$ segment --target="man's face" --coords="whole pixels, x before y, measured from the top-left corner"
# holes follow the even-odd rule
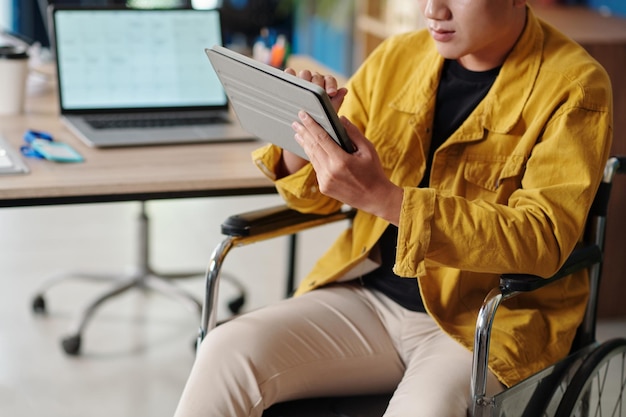
[[[476,71],[483,71],[496,67],[502,63],[523,29],[525,21],[525,0],[418,0],[419,6],[424,15],[427,27],[436,43],[438,51],[446,58],[458,60],[460,64],[468,69]]]

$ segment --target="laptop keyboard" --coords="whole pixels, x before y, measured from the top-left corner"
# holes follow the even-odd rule
[[[170,127],[196,125],[210,125],[215,124],[228,123],[228,119],[217,115],[172,117],[155,115],[135,116],[122,115],[112,116],[98,116],[86,117],[85,120],[95,129],[145,128],[156,127]]]

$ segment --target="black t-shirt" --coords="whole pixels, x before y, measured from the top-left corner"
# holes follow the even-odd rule
[[[488,92],[499,73],[500,67],[485,72],[476,72],[465,69],[455,61],[446,60],[443,67],[442,74],[437,94],[432,138],[427,163],[427,169],[419,187],[427,187],[429,183],[431,163],[435,152],[453,132],[457,130]],[[396,226],[390,224],[378,241],[381,253],[381,264],[378,268],[362,277],[364,285],[375,289],[383,293],[407,309],[414,311],[426,311],[419,293],[417,280],[413,278],[403,278],[396,275],[392,269],[395,262],[398,231]]]

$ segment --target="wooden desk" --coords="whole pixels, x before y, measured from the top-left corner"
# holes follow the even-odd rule
[[[73,135],[60,121],[55,82],[49,82],[42,94],[28,95],[25,114],[18,116],[0,116],[0,132],[17,150],[23,143],[23,134],[27,129],[44,130],[51,133],[57,140],[70,144],[87,160],[83,163],[60,164],[48,161],[24,158],[31,172],[25,175],[0,176],[0,207],[36,205],[125,201],[143,201],[155,199],[264,194],[276,193],[274,186],[254,165],[250,155],[252,151],[263,145],[260,141],[132,147],[105,149],[90,148]],[[307,57],[291,56],[289,65],[297,70],[309,69],[327,73],[332,72]],[[336,74],[342,84],[346,81]]]
[[[28,158],[24,158],[31,172],[25,175],[0,176],[0,207],[16,206],[144,200],[174,198],[262,194],[275,193],[274,187],[252,163],[250,152],[263,144],[258,141],[164,146],[134,147],[107,149],[90,148],[73,135],[60,121],[55,86],[50,84],[43,94],[28,97],[25,114],[18,116],[0,116],[0,132],[17,150],[23,143],[22,136],[27,129],[44,130],[54,135],[55,139],[69,144],[85,157],[85,162],[66,164]]]

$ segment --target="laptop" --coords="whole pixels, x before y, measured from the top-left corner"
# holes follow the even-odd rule
[[[52,7],[50,11],[56,64],[61,119],[79,138],[91,147],[112,147],[188,143],[255,139],[252,135],[244,131],[229,111],[227,95],[204,53],[205,48],[222,42],[222,30],[219,10],[165,9],[160,10],[65,7]]]

